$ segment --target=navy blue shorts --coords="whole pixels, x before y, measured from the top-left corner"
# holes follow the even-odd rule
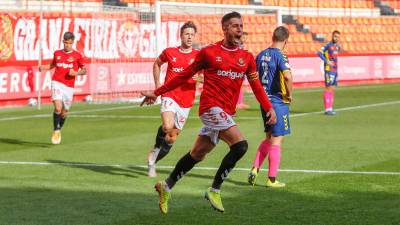
[[[337,80],[338,74],[336,73],[331,72],[327,71],[325,71],[325,85],[326,87],[331,86],[337,86]]]
[[[283,136],[289,134],[290,134],[290,130],[289,111],[289,105],[282,102],[276,103],[278,102],[271,102],[275,111],[277,119],[277,123],[273,125],[267,125],[266,123],[267,119],[265,111],[261,108],[261,113],[263,118],[264,124],[264,132],[272,132],[272,136]]]

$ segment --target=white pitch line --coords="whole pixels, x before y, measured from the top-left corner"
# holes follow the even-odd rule
[[[121,107],[116,107],[100,109],[85,110],[77,111],[69,113],[71,117],[76,117],[99,118],[112,118],[116,119],[121,118],[133,118],[146,119],[150,119],[161,118],[158,116],[152,116],[136,115],[128,116],[124,115],[120,116],[116,115],[74,115],[77,114],[89,112],[94,112],[109,111],[113,110],[122,109],[138,108],[140,106],[123,106]],[[392,102],[387,102],[371,104],[362,105],[340,108],[334,110],[339,111],[345,111],[375,107],[391,105],[398,104],[400,103],[400,101],[390,101]],[[51,114],[37,114],[39,115],[34,115],[14,117],[10,117],[0,118],[0,121],[8,121],[25,119],[36,118],[44,118],[51,117]],[[293,114],[290,116],[291,118],[325,113],[322,111],[315,111],[317,112],[312,112]],[[261,117],[250,117],[243,116],[236,118],[239,120],[251,120],[258,119]],[[191,119],[199,117],[188,117]]]
[[[0,165],[17,165],[40,166],[59,166],[82,167],[103,167],[130,168],[147,168],[147,165],[133,165],[125,164],[127,165],[117,164],[107,164],[83,163],[53,162],[33,162],[11,161],[0,161]],[[279,172],[300,173],[308,173],[331,174],[353,174],[376,175],[400,175],[400,172],[371,171],[344,171],[338,170],[340,171],[324,170],[305,170],[297,169],[299,170],[291,169],[280,169]],[[207,171],[212,170],[216,170],[219,168],[211,167],[194,167],[195,170],[205,170]],[[250,171],[250,168],[236,168],[233,170],[242,171],[246,171],[246,172]],[[164,169],[173,169],[173,166],[157,166],[157,168]],[[268,171],[265,169],[259,169],[262,171]]]
[[[132,116],[126,115],[74,115],[71,117],[94,118],[99,118],[120,119],[158,119],[161,117],[159,116],[155,116],[133,115]],[[355,106],[351,107],[347,107],[336,109],[336,111],[347,111],[361,109],[375,107],[391,105],[398,104],[400,103],[400,101],[391,101],[393,102],[388,102],[372,104]],[[306,116],[309,115],[322,114],[325,112],[323,111],[317,111],[315,112],[302,113],[294,114],[290,115],[291,118],[296,117]],[[257,120],[261,118],[259,117],[251,117],[241,116],[234,119],[241,120]],[[199,117],[191,116],[190,115],[189,119],[196,119]]]
[[[110,111],[114,110],[127,109],[139,108],[140,106],[135,105],[133,106],[126,106],[114,107],[97,109],[81,110],[69,112],[69,115],[80,114],[78,113],[97,112]],[[0,118],[0,121],[21,120],[19,119],[41,118],[45,118],[50,117],[53,115],[49,113],[47,114],[41,114],[25,116],[11,117]],[[150,106],[145,106],[148,107]]]

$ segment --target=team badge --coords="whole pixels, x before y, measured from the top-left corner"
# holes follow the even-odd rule
[[[13,30],[11,21],[9,17],[7,16],[0,16],[0,60],[8,60],[11,56],[13,52],[14,47],[13,38]]]
[[[245,66],[244,59],[243,58],[239,58],[238,61],[238,65],[241,66]]]
[[[222,60],[221,56],[216,56],[216,62],[222,62]]]
[[[193,63],[194,61],[193,57],[189,62],[189,65]]]
[[[175,62],[176,62],[176,57],[172,57],[172,61]]]
[[[57,56],[56,59],[56,60],[60,60],[61,58],[61,56]]]

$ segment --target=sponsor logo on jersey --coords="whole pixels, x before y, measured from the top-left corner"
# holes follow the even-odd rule
[[[183,67],[172,67],[172,71],[178,73],[182,72],[184,69]]]
[[[243,78],[245,74],[243,73],[245,72],[236,72],[231,70],[227,71],[223,70],[218,70],[217,73],[217,75],[225,77],[228,77],[232,79]]]
[[[64,63],[57,63],[56,65],[57,67],[66,68],[73,68],[73,64],[71,63],[72,64]]]

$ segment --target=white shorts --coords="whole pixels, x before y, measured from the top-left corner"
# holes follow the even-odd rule
[[[62,101],[63,107],[67,110],[69,110],[71,106],[73,98],[73,88],[71,87],[69,87],[62,83],[56,81],[52,81],[51,84],[52,100],[58,100]]]
[[[175,127],[180,130],[182,130],[185,123],[189,115],[190,109],[191,108],[183,108],[178,105],[172,98],[166,97],[162,97],[161,100],[161,113],[166,112],[171,112],[175,113],[175,119],[174,117],[175,123]]]
[[[199,135],[206,136],[210,137],[211,141],[215,144],[217,144],[219,140],[219,133],[221,130],[225,130],[231,127],[236,125],[235,121],[234,121],[232,116],[225,112],[219,107],[212,107],[206,112],[201,115],[200,118],[203,124],[203,126],[200,131]]]

